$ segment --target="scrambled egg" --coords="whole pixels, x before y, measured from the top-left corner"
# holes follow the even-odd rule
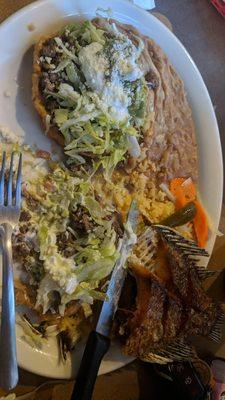
[[[161,201],[150,197],[143,193],[136,193],[132,196],[126,189],[122,187],[116,186],[114,193],[114,199],[119,211],[120,211],[124,218],[126,215],[133,196],[138,202],[139,207],[141,214],[145,216],[149,221],[153,223],[157,223],[163,220],[169,216],[174,213],[175,209],[173,202],[165,199]]]
[[[158,223],[174,213],[175,211],[175,207],[173,202],[167,199],[166,194],[162,190],[155,188],[146,188],[146,184],[142,180],[140,174],[136,182],[136,186],[134,183],[134,188],[132,192],[127,188],[128,184],[124,182],[123,175],[118,172],[115,172],[113,182],[107,182],[103,186],[101,180],[95,181],[95,186],[98,193],[104,193],[104,195],[109,202],[115,203],[117,209],[121,214],[124,220],[125,220],[131,202],[134,197],[138,202],[139,209],[142,215],[146,218],[152,223]],[[132,177],[130,177],[130,181],[132,182]]]

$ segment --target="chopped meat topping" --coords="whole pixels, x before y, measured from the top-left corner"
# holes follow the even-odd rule
[[[13,257],[15,261],[23,261],[24,264],[24,258],[29,255],[30,255],[30,248],[26,242],[24,240],[24,235],[20,233],[15,236],[13,236]]]
[[[74,242],[74,238],[72,234],[68,231],[64,232],[63,232],[57,235],[57,245],[60,252],[66,257],[70,257],[75,254],[75,250],[73,246]]]
[[[29,221],[31,218],[31,216],[29,212],[24,210],[22,210],[20,216],[20,222],[22,222]]]
[[[55,87],[55,85],[54,80],[52,83],[50,76],[47,72],[43,72],[43,73],[40,80],[40,85],[41,89],[46,90],[51,92],[54,91]]]
[[[24,224],[20,225],[19,229],[21,234],[26,234],[28,232],[29,228],[29,224]]]
[[[70,214],[70,224],[72,228],[73,229],[81,235],[85,235],[90,232],[94,228],[96,224],[95,223],[90,216],[84,207],[81,206],[76,210],[77,211]]]
[[[30,193],[25,190],[23,190],[23,195],[26,199],[26,201],[28,208],[32,210],[33,209],[37,208],[39,205],[38,199],[37,201]]]
[[[58,55],[56,51],[56,44],[55,40],[51,38],[52,39],[49,39],[45,42],[43,47],[42,48],[41,52],[41,56],[55,58],[53,57],[57,57]]]

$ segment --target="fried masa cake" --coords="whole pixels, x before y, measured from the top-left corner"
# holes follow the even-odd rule
[[[194,126],[183,83],[162,49],[151,39],[143,35],[130,25],[124,25],[112,20],[109,22],[102,18],[95,18],[92,22],[94,26],[101,29],[108,36],[113,34],[111,26],[114,26],[117,31],[125,34],[135,46],[141,39],[142,47],[137,62],[147,86],[147,95],[145,103],[145,110],[146,118],[144,126],[138,127],[135,120],[133,124],[139,135],[140,153],[138,158],[127,155],[125,163],[128,173],[133,170],[145,174],[146,178],[158,182],[165,182],[175,177],[192,177],[195,181],[198,175],[197,156],[197,151]],[[33,66],[33,103],[41,118],[43,129],[49,137],[55,140],[62,146],[68,145],[55,118],[55,109],[65,107],[59,104],[57,97],[53,94],[57,92],[60,83],[66,83],[74,87],[67,75],[58,73],[58,67],[62,59],[62,55],[59,51],[55,37],[59,38],[68,51],[74,51],[75,41],[71,35],[63,33],[41,38],[35,47]],[[81,67],[78,59],[74,59],[73,63],[79,71]],[[89,84],[85,81],[85,87],[90,90]],[[88,154],[89,158],[94,158],[93,154]],[[87,160],[87,154],[81,154]]]

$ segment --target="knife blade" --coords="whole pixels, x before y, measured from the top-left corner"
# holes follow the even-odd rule
[[[115,313],[116,312],[120,296],[126,275],[126,270],[124,267],[127,260],[136,241],[136,236],[134,232],[136,228],[139,213],[136,201],[133,200],[130,207],[125,227],[125,231],[122,239],[119,244],[118,249],[120,254],[116,262],[111,276],[106,295],[106,299],[103,304],[96,327],[96,330],[90,333],[87,341],[79,370],[77,376],[76,381],[72,395],[70,400],[91,400],[94,386],[102,359],[110,347],[110,337],[109,339]]]
[[[96,328],[97,332],[105,336],[109,336],[112,328],[113,320],[117,307],[121,292],[124,282],[126,275],[126,269],[124,268],[126,261],[130,254],[135,240],[135,238],[130,238],[135,234],[131,233],[134,232],[136,228],[138,216],[138,212],[137,203],[133,200],[130,207],[126,224],[125,228],[125,232],[119,247],[120,256],[116,262],[111,276],[106,295],[106,299],[103,304]]]

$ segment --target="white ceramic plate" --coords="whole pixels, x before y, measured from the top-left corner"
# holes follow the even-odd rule
[[[31,97],[32,46],[43,33],[53,32],[75,16],[82,16],[88,18],[94,17],[97,7],[107,8],[113,5],[114,18],[122,22],[131,24],[147,35],[154,39],[165,51],[184,81],[190,103],[192,107],[196,128],[198,146],[199,150],[200,176],[199,188],[201,197],[213,223],[213,232],[209,241],[208,250],[212,249],[215,239],[215,232],[217,231],[221,209],[222,199],[223,171],[221,149],[219,134],[213,107],[208,93],[201,76],[193,61],[177,38],[160,22],[150,14],[138,8],[125,0],[63,0],[42,0],[31,4],[12,16],[0,26],[0,47],[1,51],[0,66],[0,125],[5,125],[18,134],[26,133],[26,141],[31,144],[35,142],[42,148],[50,149],[50,143],[41,130],[39,118],[32,106]],[[32,348],[21,339],[21,332],[18,328],[17,337],[18,361],[21,367],[38,374],[56,378],[69,378],[75,375],[82,351],[80,347],[73,353],[73,363],[69,360],[64,364],[60,363],[56,342],[51,341],[40,351]],[[100,373],[105,373],[120,367],[131,360],[123,357],[118,346],[114,344],[101,365]],[[29,24],[33,24],[35,28],[34,32],[28,29]],[[6,98],[7,91],[12,95]]]

